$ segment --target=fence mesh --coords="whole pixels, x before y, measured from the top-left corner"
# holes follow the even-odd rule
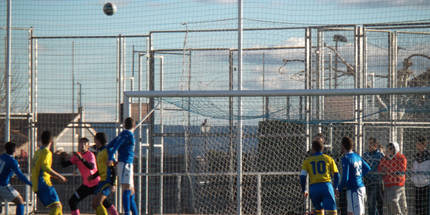
[[[413,121],[415,114],[430,111],[417,106],[409,106],[407,111],[401,112],[409,125],[392,126],[386,116],[390,110],[380,110],[358,119],[353,116],[354,108],[350,105],[351,101],[340,96],[324,96],[322,100],[331,101],[332,107],[325,109],[324,116],[336,117],[323,119],[311,118],[306,122],[305,116],[300,117],[300,109],[291,109],[289,114],[285,111],[291,106],[306,106],[302,104],[295,104],[306,100],[292,96],[288,97],[271,97],[267,100],[278,105],[278,109],[269,108],[269,112],[263,115],[265,106],[259,103],[266,100],[262,97],[251,97],[243,98],[243,134],[242,138],[243,148],[242,166],[244,175],[242,185],[243,192],[242,201],[244,213],[281,214],[287,213],[302,214],[309,210],[307,206],[307,199],[302,196],[299,180],[299,175],[304,158],[310,155],[310,147],[307,143],[306,129],[310,130],[309,139],[320,133],[324,135],[326,142],[325,153],[334,158],[341,172],[341,159],[343,153],[340,141],[345,136],[353,138],[356,143],[354,150],[361,153],[369,151],[369,138],[375,138],[384,149],[390,140],[390,133],[394,129],[403,154],[407,157],[406,186],[408,206],[409,211],[414,211],[417,206],[415,192],[415,185],[411,180],[419,174],[413,167],[418,151],[415,145],[420,137],[427,137],[426,131],[429,125]],[[151,209],[157,214],[161,209],[160,201],[163,200],[163,211],[167,213],[190,213],[219,214],[236,212],[237,188],[237,147],[238,143],[237,98],[233,99],[230,107],[228,98],[209,98],[205,97],[181,98],[156,98],[157,107],[154,113],[154,145],[164,149],[155,151],[155,162],[153,172],[149,174],[149,201]],[[363,143],[359,144],[356,133],[357,126],[362,126]],[[407,97],[416,103],[422,95],[413,95],[399,95],[399,97]],[[341,196],[338,200],[338,207],[346,209],[346,201]],[[163,181],[164,191],[160,194],[160,173],[164,173]],[[151,129],[149,124],[141,128],[145,130]],[[380,175],[384,173],[376,171],[369,174]],[[344,113],[343,119],[337,114]],[[286,103],[286,98],[290,98],[290,103]],[[311,97],[312,101],[319,97]],[[377,95],[383,97],[387,95]]]
[[[112,0],[118,11],[112,16],[105,15],[102,9],[106,1],[94,1],[12,1],[11,88],[10,139],[19,144],[17,157],[24,172],[28,172],[30,159],[37,148],[38,136],[43,130],[51,130],[55,137],[54,153],[75,151],[78,138],[85,136],[91,140],[95,132],[105,132],[110,140],[121,130],[124,91],[179,90],[239,90],[238,77],[238,0],[192,0],[146,1]],[[326,1],[322,0],[278,1],[243,0],[243,41],[242,90],[393,88],[428,87],[430,78],[429,2],[420,0],[401,1],[383,0],[346,0]],[[407,205],[412,215],[424,195],[416,194],[413,167],[417,151],[415,144],[421,135],[426,137],[430,108],[427,94],[395,95],[333,96],[319,97],[294,96],[282,97],[273,96],[244,98],[241,117],[244,121],[243,136],[243,213],[258,214],[302,213],[309,210],[309,202],[301,196],[298,178],[302,160],[307,156],[309,139],[321,132],[326,138],[326,153],[334,157],[339,164],[342,153],[339,141],[342,136],[350,136],[357,142],[355,150],[361,154],[368,149],[368,138],[375,137],[384,145],[390,140],[398,141],[408,161],[406,184]],[[161,98],[164,107],[157,107],[152,121],[146,121],[143,127],[135,134],[141,146],[136,148],[135,169],[136,186],[139,190],[142,213],[233,214],[237,212],[237,106],[238,98]],[[6,117],[5,86],[7,1],[0,1],[0,131],[4,130]],[[69,176],[69,184],[55,186],[64,205],[81,182],[76,168],[53,167]],[[132,117],[142,119],[152,108],[149,99],[132,98]],[[88,201],[80,204],[81,212],[93,212]],[[40,204],[29,204],[34,211],[47,212]],[[121,192],[111,195],[121,209]],[[24,186],[13,180],[21,194],[25,193]],[[1,132],[0,138],[5,141],[5,132]]]

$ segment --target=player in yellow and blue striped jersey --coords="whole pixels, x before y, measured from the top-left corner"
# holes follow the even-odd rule
[[[315,209],[315,215],[330,214],[336,215],[337,213],[336,209],[335,192],[334,192],[338,185],[340,177],[339,174],[338,169],[333,159],[329,156],[322,153],[324,146],[320,140],[314,140],[312,143],[312,154],[303,161],[300,177],[301,186],[305,197],[309,196]],[[310,186],[309,187],[309,194],[306,190],[307,175],[309,175]]]
[[[50,212],[49,215],[62,215],[62,205],[60,201],[57,193],[55,189],[52,185],[51,176],[53,176],[60,180],[63,183],[67,181],[65,177],[55,171],[51,168],[52,164],[52,152],[49,150],[53,143],[52,137],[50,131],[44,131],[41,135],[41,147],[36,151],[32,160],[31,175],[31,179],[33,191],[37,194],[38,199],[41,201],[43,205],[50,208]]]
[[[97,168],[98,166],[98,171],[92,175],[88,176],[90,181],[100,177],[100,180],[97,188],[95,192],[96,196],[94,197],[92,205],[95,210],[97,215],[108,215],[107,210],[104,206],[103,203],[108,197],[114,188],[116,175],[114,165],[108,165],[109,157],[109,150],[106,146],[107,139],[105,134],[102,132],[97,132],[94,138],[98,152],[96,158]]]

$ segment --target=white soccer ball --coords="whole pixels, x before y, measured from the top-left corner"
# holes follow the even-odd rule
[[[104,13],[109,16],[112,16],[116,11],[116,7],[113,3],[109,2],[108,1],[105,5],[104,3],[103,9]]]

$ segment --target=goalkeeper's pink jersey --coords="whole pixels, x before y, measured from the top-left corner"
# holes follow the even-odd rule
[[[100,176],[93,180],[89,181],[88,180],[88,176],[93,174],[97,172],[97,168],[95,156],[91,151],[88,151],[83,154],[81,154],[82,158],[88,162],[93,164],[94,168],[91,170],[86,167],[79,159],[76,155],[73,155],[70,160],[71,163],[76,164],[81,174],[82,179],[85,186],[90,187],[96,186],[99,182],[100,180]]]

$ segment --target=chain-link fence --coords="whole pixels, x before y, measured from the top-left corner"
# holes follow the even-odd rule
[[[90,138],[97,132],[105,132],[111,140],[119,131],[123,113],[123,91],[164,90],[194,91],[199,90],[238,90],[238,70],[237,29],[162,31],[150,32],[146,35],[86,36],[34,36],[31,29],[21,29],[14,37],[15,57],[21,59],[16,61],[16,72],[12,78],[12,89],[17,90],[13,101],[12,140],[23,143],[22,164],[27,163],[37,146],[38,134],[44,130],[51,130],[56,138],[54,152],[76,150],[78,138],[84,136]],[[375,94],[371,95],[317,96],[261,96],[257,98],[243,98],[242,118],[244,122],[242,139],[243,151],[242,212],[259,214],[300,213],[310,209],[310,203],[301,196],[298,178],[302,160],[308,155],[310,138],[321,132],[326,138],[326,152],[339,162],[342,152],[339,143],[342,136],[352,137],[356,142],[355,150],[361,154],[366,151],[368,137],[375,137],[382,143],[397,141],[408,160],[408,170],[411,170],[416,150],[414,145],[418,137],[425,134],[429,114],[428,96],[424,94],[402,95]],[[389,88],[428,87],[430,57],[428,25],[412,25],[400,24],[390,26],[356,25],[280,28],[244,29],[243,64],[243,89],[252,90]],[[158,99],[133,98],[130,113],[135,119],[142,119],[154,108],[154,113],[135,134],[141,146],[136,148],[135,176],[141,210],[150,213],[218,213],[231,214],[237,212],[237,184],[238,98],[191,99],[184,97],[165,100],[160,108]],[[53,168],[69,175],[69,185],[56,185],[65,206],[69,197],[81,182],[76,169]],[[408,205],[412,211],[416,204],[411,172],[407,173],[406,186]],[[89,201],[81,203],[81,211],[92,212]],[[113,198],[120,204],[118,191]],[[36,210],[45,211],[38,204]]]

